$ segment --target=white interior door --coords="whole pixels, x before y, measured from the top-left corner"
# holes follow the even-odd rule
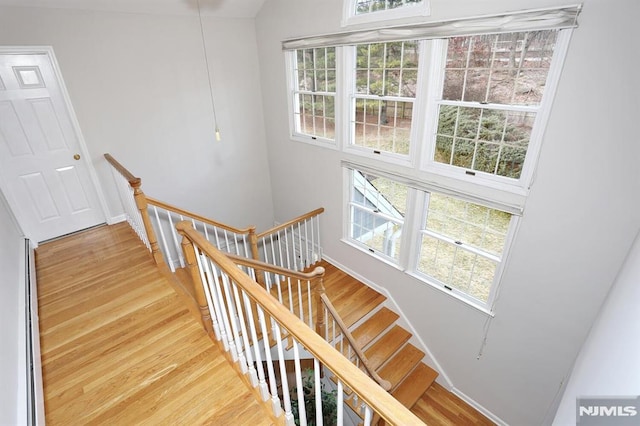
[[[59,82],[48,54],[0,54],[0,185],[25,232],[33,240],[39,242],[90,227],[105,222],[105,217],[101,208],[96,188],[91,179],[86,158],[82,155],[79,138],[75,128],[62,91],[64,86]]]

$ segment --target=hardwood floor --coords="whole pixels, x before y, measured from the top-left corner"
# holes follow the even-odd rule
[[[207,336],[182,295],[177,293],[126,223],[93,229],[41,245],[36,252],[37,277],[46,419],[51,425],[110,424],[187,425],[206,424],[263,425],[280,424],[248,388],[222,352]],[[492,425],[489,420],[438,384],[433,384],[418,400],[411,410],[429,425]],[[347,322],[354,326],[371,309],[384,301],[384,297],[366,286],[351,277],[326,262],[322,265],[328,269],[325,286]],[[365,323],[357,333],[358,340],[369,341],[380,332],[380,324]],[[382,308],[379,313],[382,324],[392,324],[398,316]]]
[[[96,228],[41,245],[36,252],[37,277],[46,422],[53,425],[107,424],[112,425],[159,424],[176,425],[216,424],[261,425],[279,424],[255,397],[218,348],[209,338],[152,260],[127,223]]]
[[[473,426],[477,425],[484,426],[491,426],[495,424],[489,420],[459,398],[435,382],[418,401],[414,406],[411,411],[424,421],[427,425],[452,426]]]

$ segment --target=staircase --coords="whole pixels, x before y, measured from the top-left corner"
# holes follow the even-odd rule
[[[396,323],[400,316],[384,305],[386,297],[327,262],[322,260],[318,265],[325,268],[324,284],[326,293],[339,313],[370,362],[381,377],[391,383],[390,393],[407,408],[411,409],[434,382],[438,373],[422,362],[425,353],[409,342],[412,334]],[[352,409],[363,419],[364,414],[357,400],[350,398],[348,402]],[[373,425],[377,420],[374,416]]]
[[[386,297],[324,260],[306,270],[309,272],[319,265],[325,269],[324,282],[325,291],[336,309],[370,362],[381,377],[391,383],[390,394],[410,410],[434,382],[439,374],[422,362],[425,353],[409,342],[412,334],[396,323],[400,316],[384,305]],[[297,286],[292,286],[290,295],[288,286],[282,285],[279,291],[275,285],[271,290],[271,294],[277,299],[281,296],[283,300],[294,300],[293,311],[297,311],[297,300],[307,300],[306,290],[299,298]],[[360,402],[346,390],[348,396],[347,403],[360,418],[364,419],[364,412]],[[193,286],[187,273],[182,269],[176,269],[176,276],[188,290]],[[274,339],[270,336],[271,345],[275,344]],[[377,424],[375,416],[371,424]]]
[[[258,388],[263,402],[270,398],[276,418],[284,411],[287,424],[293,421],[288,385],[283,387],[284,396],[280,397],[275,388],[278,378],[271,364],[272,355],[268,348],[260,348],[265,340],[277,345],[281,381],[287,383],[284,351],[293,348],[295,359],[300,361],[299,348],[308,351],[315,360],[315,375],[323,374],[336,380],[340,400],[343,386],[347,397],[343,400],[368,424],[378,424],[381,416],[395,424],[418,424],[420,419],[403,407],[411,408],[435,380],[438,374],[422,362],[425,354],[409,342],[413,335],[397,324],[398,315],[384,306],[384,296],[324,261],[317,262],[322,256],[318,216],[325,210],[320,208],[259,234],[251,227],[244,229],[234,228],[145,196],[140,187],[140,181],[109,155],[104,154],[114,171],[125,206],[125,216],[159,265],[167,265],[196,302],[190,309],[200,313],[202,322],[209,335],[219,340],[243,374],[247,373],[252,386]],[[291,271],[306,266],[322,266],[326,271],[317,270],[315,275]],[[264,349],[268,378],[263,370],[259,352]],[[340,423],[343,404],[339,403],[337,416]],[[268,289],[277,300],[262,292],[261,287]],[[297,371],[297,389],[301,392],[300,375]],[[331,326],[334,331],[331,338],[328,331]],[[348,347],[345,353],[337,347]],[[331,344],[343,355],[335,353]],[[374,386],[372,379],[383,387]],[[297,284],[291,285],[292,276]],[[254,350],[256,362],[252,360]]]

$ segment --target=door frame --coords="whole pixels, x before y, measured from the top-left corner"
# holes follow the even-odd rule
[[[90,155],[76,115],[72,105],[71,100],[52,46],[0,46],[0,55],[14,54],[18,55],[41,54],[46,54],[52,65],[53,71],[58,81],[63,100],[67,109],[73,130],[77,139],[82,157],[87,160],[85,162],[90,178],[90,189],[94,190],[98,200],[99,206],[99,210],[105,223],[109,223],[109,211],[107,205],[106,200]],[[7,189],[7,184],[0,175],[0,191],[4,197],[13,213],[25,237],[29,238],[37,248],[38,242],[33,239],[33,232],[25,222],[19,205]]]

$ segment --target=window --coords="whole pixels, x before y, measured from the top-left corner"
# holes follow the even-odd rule
[[[437,120],[435,143],[429,160],[434,164],[452,166],[468,176],[475,176],[477,172],[484,174],[483,178],[497,178],[519,181],[528,159],[529,148],[546,85],[557,36],[557,30],[540,31],[450,38],[446,42],[446,60],[440,75],[442,86],[440,100],[436,102]]]
[[[365,29],[284,41],[283,47],[288,50],[293,131],[295,139],[330,142],[344,152],[345,184],[345,241],[427,283],[486,311],[491,310],[511,243],[531,185],[544,129],[571,33],[576,25],[581,6],[569,6],[446,21]],[[422,7],[428,8],[428,1],[350,0],[347,15],[354,19],[411,10],[414,14]]]
[[[397,264],[399,257],[402,231],[407,202],[408,187],[386,178],[364,173],[357,170],[349,171],[350,178],[349,225],[349,236],[351,240],[367,250],[393,262]]]
[[[429,13],[429,0],[344,0],[344,14],[343,25],[355,24],[385,20],[404,18],[414,16],[427,16]]]
[[[351,145],[364,148],[369,152],[398,154],[402,156],[408,156],[410,151],[411,124],[417,87],[419,44],[414,40],[405,42],[383,43],[360,45],[355,48],[356,57],[352,83],[351,116]]]
[[[498,270],[500,266],[512,218],[511,214],[437,193],[429,193],[426,197],[423,222],[420,231],[420,245],[417,271],[449,291],[453,291],[462,296],[485,305],[489,300],[493,283],[499,277]]]
[[[355,169],[348,169],[349,203],[348,214],[349,220],[348,241],[360,248],[415,275],[430,284],[486,310],[490,309],[495,284],[501,277],[504,254],[515,226],[516,217],[510,213],[435,191],[418,188],[419,184],[403,183],[390,178]],[[421,218],[412,226],[413,221],[404,222],[407,210],[412,203],[420,206]]]
[[[293,135],[308,140],[323,140],[327,142],[335,141],[335,114],[336,80],[336,55],[335,48],[297,49],[293,54],[292,90],[291,94],[292,124]]]

